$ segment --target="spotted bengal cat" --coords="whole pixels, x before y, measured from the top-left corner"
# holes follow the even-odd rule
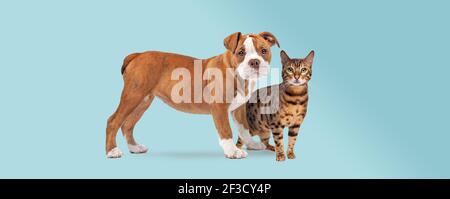
[[[304,59],[292,59],[283,51],[281,51],[282,69],[282,83],[264,88],[267,96],[271,96],[271,100],[263,100],[261,96],[261,89],[253,93],[249,101],[234,112],[233,111],[234,120],[238,123],[240,135],[236,146],[241,147],[245,143],[248,149],[264,149],[276,151],[276,161],[285,161],[285,156],[283,142],[283,132],[284,128],[288,128],[289,141],[288,146],[287,155],[289,159],[295,159],[294,147],[300,127],[305,117],[307,111],[308,97],[308,82],[311,78],[312,74],[312,65],[315,51],[311,51]],[[276,146],[269,145],[270,132],[272,132]],[[262,143],[256,143],[250,138],[255,135],[259,136]],[[262,144],[263,148],[257,148],[258,144]],[[279,93],[274,93],[276,87]],[[272,107],[271,110],[266,108]]]

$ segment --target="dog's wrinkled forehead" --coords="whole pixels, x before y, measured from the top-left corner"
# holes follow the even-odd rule
[[[241,49],[254,50],[258,52],[263,49],[270,50],[271,44],[265,40],[262,36],[255,34],[245,34],[247,35],[243,35],[240,40],[237,49]]]

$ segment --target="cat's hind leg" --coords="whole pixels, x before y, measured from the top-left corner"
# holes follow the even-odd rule
[[[270,131],[264,131],[259,134],[259,135],[261,142],[266,146],[266,150],[273,151],[275,151],[275,147],[269,143],[270,137],[271,136]]]

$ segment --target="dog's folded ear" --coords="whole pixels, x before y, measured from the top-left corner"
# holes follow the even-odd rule
[[[262,32],[258,34],[271,44],[271,46],[274,46],[275,44],[279,47],[280,47],[279,43],[275,36],[272,33],[268,32]]]
[[[241,32],[235,32],[224,39],[224,46],[229,50],[234,53],[237,47],[241,36]]]

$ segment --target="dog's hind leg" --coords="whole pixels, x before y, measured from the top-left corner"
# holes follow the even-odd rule
[[[130,113],[134,111],[138,105],[142,102],[146,94],[148,94],[142,85],[137,84],[137,82],[134,82],[130,84],[125,83],[124,89],[123,89],[120,102],[118,107],[114,114],[110,116],[107,123],[106,134],[106,154],[108,158],[119,158],[122,156],[122,152],[117,148],[116,141],[116,137],[118,129],[122,126],[123,123]]]
[[[141,118],[145,112],[149,107],[154,99],[154,95],[150,94],[146,96],[145,96],[141,103],[137,106],[135,110],[129,115],[123,124],[121,128],[123,134],[127,142],[129,151],[132,153],[146,153],[149,149],[143,145],[138,144],[135,140],[133,135],[133,131],[136,124]]]

